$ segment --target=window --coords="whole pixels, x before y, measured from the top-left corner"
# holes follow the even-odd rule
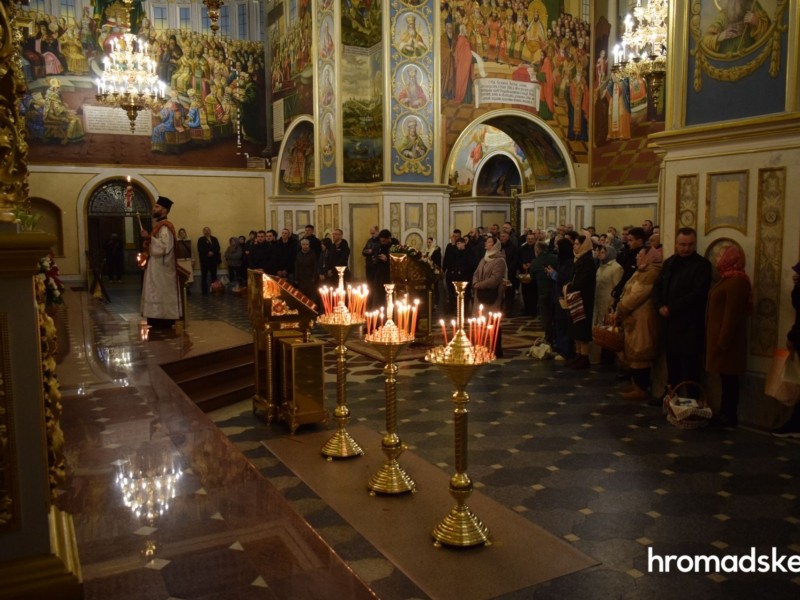
[[[168,29],[168,23],[167,6],[152,6],[153,14],[152,22],[154,29],[158,31],[163,31]]]
[[[591,16],[590,7],[590,0],[581,0],[581,20],[587,23],[590,23]]]
[[[207,34],[211,32],[210,27],[210,22],[207,9],[204,4],[201,8],[201,32]]]
[[[248,39],[248,28],[247,7],[247,3],[237,4],[237,16],[238,38],[241,39]]]
[[[75,10],[75,0],[61,0],[60,5],[60,17],[67,17],[70,23],[74,19],[76,15]]]
[[[32,13],[46,13],[45,6],[46,8],[45,0],[30,0],[29,7],[29,11]]]
[[[259,2],[259,18],[258,25],[259,37],[260,41],[265,42],[266,40],[266,30],[265,7],[265,3],[263,0]]]
[[[230,37],[230,28],[229,5],[223,5],[220,9],[219,20],[220,34],[225,37]]]
[[[179,29],[184,30],[191,30],[191,8],[182,6],[178,8],[179,24]]]

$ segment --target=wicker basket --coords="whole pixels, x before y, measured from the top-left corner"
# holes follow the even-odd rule
[[[610,351],[615,352],[621,352],[624,348],[624,334],[621,328],[611,325],[605,325],[601,326],[594,326],[592,330],[592,336],[594,344]]]
[[[712,411],[708,403],[707,394],[699,383],[689,381],[685,381],[672,388],[668,389],[663,401],[663,410],[669,423],[680,429],[693,429],[706,426],[709,422],[713,415]],[[693,386],[697,391],[698,398],[694,399],[686,396]]]

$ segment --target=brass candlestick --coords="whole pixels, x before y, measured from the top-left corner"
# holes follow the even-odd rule
[[[364,451],[346,430],[345,428],[350,418],[350,411],[346,404],[346,357],[347,349],[344,343],[352,331],[363,324],[364,320],[354,320],[349,323],[337,323],[325,318],[337,315],[324,315],[318,319],[318,323],[336,340],[337,370],[337,405],[333,414],[339,428],[330,439],[321,447],[321,453],[330,459],[335,458],[345,458],[364,455]]]
[[[392,318],[394,284],[384,284],[387,292],[388,320],[386,324],[365,337],[366,341],[376,348],[381,354],[385,363],[383,371],[385,377],[386,433],[382,439],[381,446],[387,460],[380,470],[369,479],[368,486],[371,496],[377,493],[390,494],[398,494],[408,492],[416,492],[416,484],[398,463],[397,458],[407,448],[401,441],[396,431],[397,425],[396,376],[398,369],[395,361],[400,352],[413,342],[413,335],[395,325]]]
[[[395,361],[397,355],[411,343],[412,340],[397,342],[372,342],[373,346],[378,349],[383,357],[385,364],[383,371],[385,378],[386,432],[381,441],[381,447],[388,460],[382,467],[369,481],[368,486],[371,496],[376,493],[395,494],[416,491],[416,484],[398,463],[397,458],[406,448],[397,433],[396,376],[399,369]]]
[[[457,504],[432,531],[435,546],[439,548],[443,544],[455,546],[471,546],[479,544],[490,545],[489,530],[465,503],[473,490],[473,483],[466,472],[467,466],[468,414],[467,405],[469,397],[465,389],[476,370],[494,359],[494,355],[483,346],[473,346],[464,330],[464,292],[469,282],[454,282],[457,294],[457,330],[452,341],[446,346],[439,346],[428,352],[425,359],[438,366],[452,381],[456,389],[452,396],[454,404],[455,463],[456,473],[450,478],[449,487],[450,495],[456,500]]]
[[[321,453],[330,459],[335,458],[345,458],[364,455],[364,451],[345,429],[350,417],[350,412],[346,404],[346,351],[345,342],[353,330],[365,323],[365,319],[351,313],[345,304],[344,275],[347,267],[341,266],[336,267],[339,276],[338,293],[338,301],[332,312],[322,315],[317,322],[336,340],[337,368],[337,404],[334,414],[338,427],[337,432],[322,446]]]

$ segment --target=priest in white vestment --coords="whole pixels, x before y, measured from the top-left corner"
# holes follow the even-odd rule
[[[144,241],[144,254],[146,258],[146,269],[144,274],[141,304],[141,315],[147,319],[148,325],[156,329],[170,329],[176,320],[182,317],[180,286],[177,273],[175,245],[177,237],[173,224],[167,218],[173,202],[167,198],[160,196],[153,208],[154,227],[151,233],[143,229],[139,232]]]

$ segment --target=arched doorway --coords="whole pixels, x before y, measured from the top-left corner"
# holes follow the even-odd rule
[[[140,225],[149,231],[151,227],[151,202],[147,193],[134,182],[130,183],[123,178],[106,180],[91,193],[87,205],[87,223],[88,243],[86,252],[88,261],[88,272],[90,276],[107,275],[106,246],[114,233],[123,242],[123,274],[129,276],[138,272],[136,257],[141,247],[140,234]]]

